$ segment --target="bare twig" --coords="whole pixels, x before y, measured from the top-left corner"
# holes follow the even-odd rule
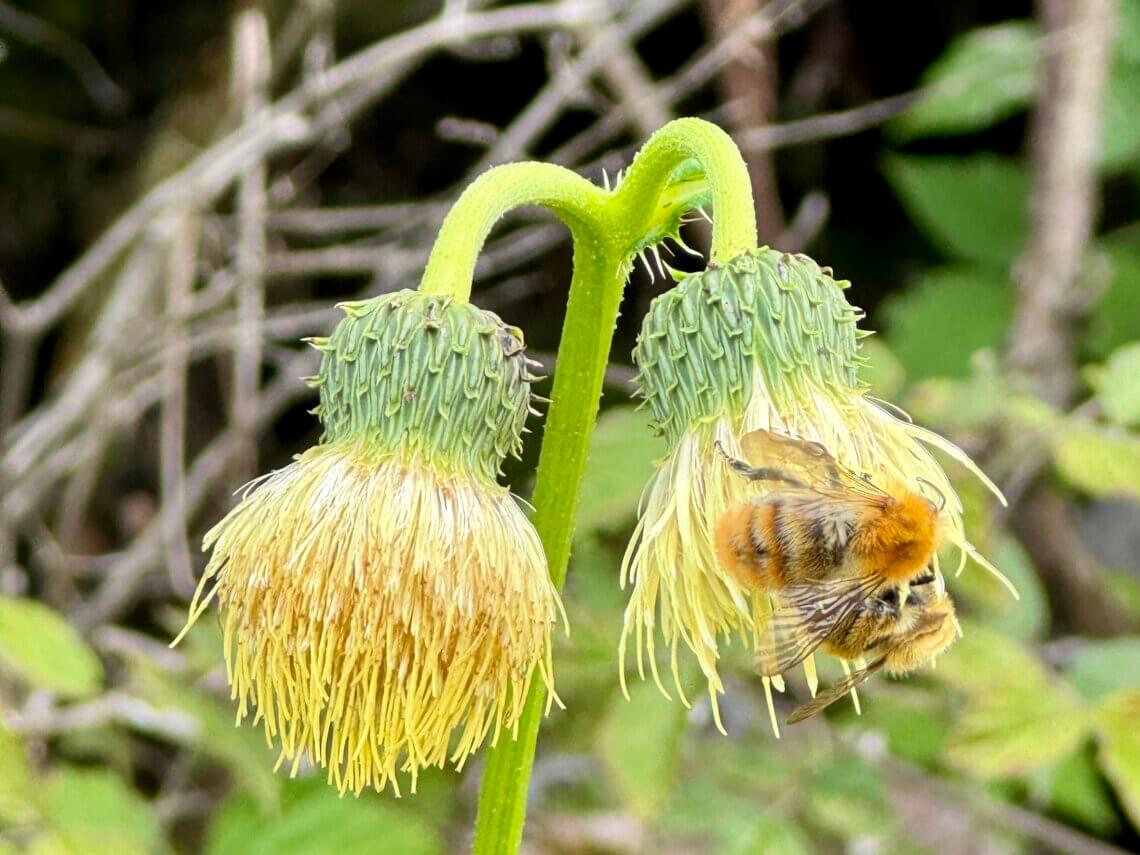
[[[919,91],[885,98],[850,109],[821,114],[804,119],[752,129],[738,134],[738,142],[746,151],[760,151],[851,135],[877,126],[902,113],[920,99],[923,93]]]
[[[60,441],[60,429],[71,430],[91,412],[92,402],[105,393],[116,366],[116,355],[133,346],[132,335],[124,335],[124,329],[138,336],[145,327],[153,300],[155,273],[164,254],[161,233],[170,229],[169,222],[156,223],[152,237],[143,240],[131,255],[120,276],[117,289],[109,299],[91,335],[89,354],[70,374],[59,393],[48,403],[41,406],[35,419],[25,418],[9,433],[15,438],[5,450],[0,469],[11,475],[23,490],[30,485],[23,482],[23,476],[45,450]]]
[[[703,49],[670,78],[657,84],[655,88],[656,97],[663,103],[676,104],[693,94],[715,77],[724,64],[753,50],[756,44],[772,39],[801,25],[831,0],[772,0],[758,12],[733,31]],[[553,152],[548,158],[554,162],[572,164],[612,143],[628,124],[630,118],[623,106],[619,104],[605,116]]]
[[[186,528],[184,469],[186,410],[187,343],[184,326],[195,276],[198,241],[198,218],[191,213],[179,226],[170,253],[167,281],[167,323],[163,375],[164,392],[160,417],[160,484],[161,502],[164,509],[164,540],[168,573],[174,590],[181,596],[190,597],[195,587],[193,566],[187,541]]]
[[[194,197],[201,203],[214,199],[255,161],[310,143],[356,115],[401,78],[393,69],[405,74],[411,63],[440,48],[459,41],[508,32],[523,32],[586,24],[607,17],[603,3],[584,0],[553,7],[545,3],[532,3],[464,16],[459,23],[436,19],[386,39],[332,67],[317,80],[270,105],[196,157],[190,164],[152,189],[122,215],[78,261],[66,270],[41,297],[17,307],[14,327],[39,332],[53,325],[167,207],[183,208]]]
[[[270,229],[287,234],[301,234],[313,236],[323,236],[357,232],[369,232],[409,223],[441,220],[449,207],[446,202],[413,202],[381,205],[329,208],[304,208],[296,207],[272,213],[269,217],[268,225]]]
[[[820,190],[815,190],[805,196],[784,231],[773,242],[773,246],[791,252],[796,252],[813,241],[826,223],[830,210],[830,204],[827,195]]]
[[[769,40],[725,63],[720,72],[721,88],[729,104],[728,116],[734,136],[753,128],[769,125],[775,119],[778,87],[777,66],[774,42]],[[771,243],[785,230],[783,207],[780,201],[773,162],[768,150],[760,150],[748,162],[756,210],[759,239],[763,243]],[[760,8],[767,4],[761,0],[704,0],[703,7],[709,27],[720,41],[743,23],[757,15]]]
[[[1031,236],[1013,272],[1018,288],[1008,353],[1009,365],[1031,379],[1039,394],[1058,407],[1067,404],[1074,388],[1074,324],[1084,302],[1079,289],[1084,254],[1090,237],[1098,193],[1097,167],[1105,83],[1114,33],[1115,0],[1042,0],[1039,9],[1047,36],[1058,37],[1057,49],[1042,56],[1045,74],[1032,129],[1033,183],[1031,198]],[[1106,594],[1102,568],[1080,540],[1063,500],[1039,485],[1030,490],[1022,507],[1012,517],[1012,525],[1042,576],[1057,623],[1068,629],[1098,635],[1127,631],[1131,623],[1123,609]]]
[[[240,180],[238,199],[237,273],[238,285],[237,307],[238,327],[234,343],[234,369],[230,403],[231,420],[238,435],[241,448],[236,456],[233,482],[236,486],[253,476],[257,460],[254,427],[261,363],[261,321],[264,308],[263,282],[266,251],[266,195],[267,167],[263,158],[253,162]],[[271,54],[267,23],[260,9],[251,6],[237,15],[233,29],[233,89],[244,121],[248,121],[265,105],[271,73],[269,62]]]
[[[24,408],[29,386],[33,374],[32,367],[36,340],[17,331],[0,338],[0,409],[0,450],[4,447],[4,439],[8,429],[17,419]]]
[[[0,30],[6,31],[56,57],[71,69],[92,100],[107,113],[120,114],[128,107],[129,99],[125,91],[114,82],[87,47],[52,23],[13,6],[6,2],[0,2]]]
[[[9,106],[0,106],[0,135],[41,145],[92,154],[97,154],[120,146],[123,141],[122,137],[111,131],[22,110]]]
[[[657,96],[653,82],[632,40],[617,41],[608,59],[601,65],[601,74],[617,96],[619,102],[641,136],[647,137],[674,117],[670,106]],[[599,26],[590,25],[578,28],[578,33],[587,49],[603,38]]]
[[[31,737],[47,737],[60,734],[93,729],[112,723],[123,724],[141,732],[170,739],[176,742],[186,742],[197,738],[200,732],[199,723],[190,715],[174,709],[160,709],[142,699],[120,691],[111,691],[91,701],[66,707],[49,707],[45,709],[30,709],[22,712],[9,714],[7,724],[12,731]]]
[[[1009,343],[1009,364],[1032,377],[1040,393],[1055,404],[1065,404],[1073,389],[1073,323],[1083,304],[1078,287],[1084,253],[1091,233],[1098,192],[1096,172],[1103,115],[1103,95],[1116,19],[1114,0],[1040,0],[1040,14],[1047,34],[1066,33],[1057,51],[1043,55],[1043,85],[1032,129],[1034,179],[1031,200],[1032,229],[1029,241],[1014,271],[1019,291]]]
[[[1038,484],[1029,491],[1021,507],[1011,515],[1012,528],[1028,552],[1044,583],[1054,620],[1063,629],[1093,636],[1113,636],[1131,631],[1135,627],[1123,606],[1110,595],[1111,588],[1106,584],[1104,570],[1077,531],[1071,510],[1060,496]]]
[[[680,8],[688,0],[659,0],[661,1],[636,5],[627,17],[608,27],[590,40],[580,56],[562,66],[526,107],[502,133],[497,141],[471,170],[471,174],[477,174],[492,166],[521,156],[554,122],[564,109],[567,99],[587,80],[610,62],[616,51],[634,41]]]
[[[1073,828],[1021,807],[984,795],[984,790],[978,787],[966,788],[942,780],[931,774],[902,761],[882,756],[879,761],[885,768],[891,784],[902,804],[923,797],[944,811],[946,805],[960,805],[970,813],[975,813],[985,820],[1016,830],[1056,852],[1077,855],[1124,855],[1124,850],[1102,842]],[[962,851],[977,852],[976,844]]]

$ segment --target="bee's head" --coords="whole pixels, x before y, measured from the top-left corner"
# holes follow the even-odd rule
[[[951,644],[958,632],[958,625],[952,600],[936,582],[921,586],[912,585],[907,600],[916,595],[917,589],[923,589],[917,594],[922,605],[912,606],[912,620],[905,634],[887,655],[886,666],[889,672],[897,674],[930,664],[934,658]]]

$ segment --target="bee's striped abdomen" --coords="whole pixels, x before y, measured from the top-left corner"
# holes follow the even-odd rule
[[[719,521],[716,541],[718,557],[722,565],[742,584],[750,588],[768,591],[783,584],[783,563],[773,523],[773,509],[766,503],[757,504],[742,503],[728,510]]]

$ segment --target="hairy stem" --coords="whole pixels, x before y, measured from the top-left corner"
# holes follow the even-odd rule
[[[756,222],[746,165],[731,139],[716,126],[694,118],[673,121],[654,134],[634,159],[625,178],[614,191],[604,191],[562,167],[535,163],[510,164],[487,171],[464,192],[444,221],[421,282],[422,291],[469,300],[476,258],[494,223],[513,207],[535,204],[548,208],[569,226],[574,240],[574,270],[558,354],[556,373],[534,490],[535,524],[545,550],[552,579],[561,588],[567,568],[580,489],[622,293],[633,254],[643,247],[647,236],[674,233],[678,198],[693,207],[710,200],[716,213],[710,262],[720,264],[756,246]],[[534,683],[513,738],[499,738],[488,755],[481,785],[473,853],[484,855],[516,852],[521,842],[527,792],[539,726],[546,703],[544,690]],[[700,164],[708,192],[664,194],[677,167],[694,157]]]
[[[596,244],[604,239],[601,233],[603,222],[597,212],[607,210],[609,194],[566,168],[550,164],[528,162],[499,166],[485,172],[468,187],[444,220],[421,281],[419,290],[464,301],[469,300],[477,257],[493,226],[508,211],[524,205],[541,205],[558,216],[570,228],[576,245],[581,242]]]

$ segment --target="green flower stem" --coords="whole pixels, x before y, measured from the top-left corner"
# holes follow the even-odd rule
[[[701,166],[715,213],[710,262],[717,266],[757,246],[757,230],[753,198],[746,164],[732,139],[716,125],[696,118],[683,118],[671,122],[653,134],[636,155],[612,200],[614,226],[622,230],[619,239],[632,252],[644,235],[653,232],[658,203],[671,175],[686,160],[695,159]]]
[[[419,287],[430,293],[468,300],[476,257],[495,221],[513,207],[534,203],[548,208],[569,225],[574,239],[574,269],[534,491],[535,525],[542,540],[553,580],[560,589],[566,576],[579,494],[619,307],[632,256],[644,247],[646,235],[674,234],[675,225],[661,220],[678,216],[676,198],[667,195],[670,177],[681,164],[693,157],[700,163],[709,192],[682,195],[693,208],[710,198],[716,215],[710,261],[719,265],[756,246],[757,238],[751,190],[744,161],[728,135],[712,124],[696,119],[679,119],[655,133],[636,156],[619,188],[607,193],[565,169],[547,164],[513,164],[488,171],[465,191],[444,222]],[[535,683],[528,698],[514,739],[502,736],[488,754],[482,778],[473,852],[477,855],[508,855],[517,851],[521,841],[527,791],[538,731],[546,700],[543,689]]]
[[[563,220],[571,230],[575,245],[583,242],[596,245],[602,237],[598,230],[602,224],[595,212],[607,209],[609,194],[570,170],[551,164],[527,162],[499,166],[485,172],[468,187],[446,217],[432,250],[419,289],[438,296],[451,296],[460,301],[469,301],[477,257],[493,225],[508,211],[524,205],[538,205],[546,208]]]

